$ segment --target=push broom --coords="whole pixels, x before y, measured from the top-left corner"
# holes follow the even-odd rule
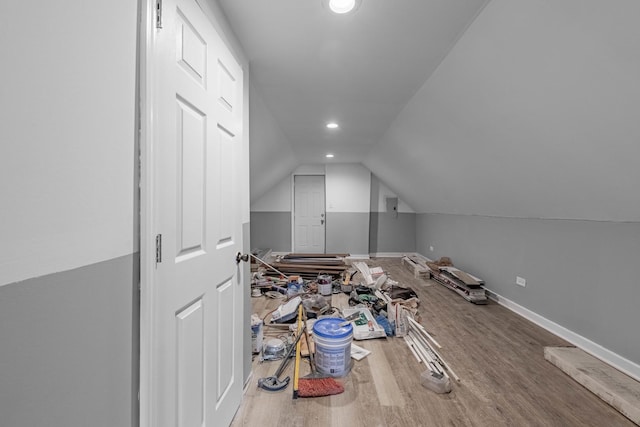
[[[299,369],[301,354],[301,342],[298,341],[296,352],[296,362],[294,370],[294,375],[293,398],[304,397],[317,397],[333,395],[343,393],[344,389],[343,385],[333,378],[323,375],[317,371],[313,354],[311,350],[309,335],[306,326],[306,316],[304,316],[305,327],[302,326],[303,312],[303,307],[301,303],[298,310],[298,330],[302,329],[305,336],[306,343],[309,350],[309,358],[311,373],[301,378],[299,376]]]

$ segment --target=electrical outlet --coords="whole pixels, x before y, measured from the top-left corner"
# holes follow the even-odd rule
[[[516,276],[516,284],[520,286],[525,287],[526,285],[526,280],[523,278],[519,276]]]
[[[433,252],[434,251],[434,247],[432,246],[430,246],[430,251]]]

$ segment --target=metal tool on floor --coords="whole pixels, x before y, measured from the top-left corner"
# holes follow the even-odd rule
[[[261,378],[258,381],[258,387],[268,391],[279,391],[285,389],[288,385],[290,381],[290,377],[288,376],[281,380],[279,378],[287,367],[289,363],[294,350],[297,348],[301,337],[306,331],[306,325],[304,325],[302,330],[299,331],[294,343],[290,347],[279,367],[273,376]]]

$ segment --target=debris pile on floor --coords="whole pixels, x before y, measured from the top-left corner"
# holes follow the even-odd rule
[[[436,261],[427,261],[426,264],[428,266],[430,277],[439,283],[457,293],[470,302],[477,304],[486,304],[488,301],[484,287],[484,281],[453,266],[451,259],[447,257],[442,257]]]
[[[334,278],[340,277],[348,267],[344,261],[348,254],[289,254],[275,258],[277,259],[272,263],[273,267],[286,274],[290,274],[300,276],[307,280],[313,280],[320,274],[330,275]],[[273,273],[268,274],[273,276]]]
[[[345,377],[349,374],[354,363],[366,357],[371,351],[356,345],[351,341],[403,337],[417,361],[427,368],[422,377],[422,385],[438,394],[451,391],[449,376],[459,379],[429,342],[436,342],[417,320],[420,301],[414,290],[395,281],[382,268],[363,262],[346,263],[342,253],[325,256],[291,254],[275,258],[275,262],[258,259],[258,268],[253,272],[252,296],[283,299],[278,307],[259,320],[259,325],[252,318],[252,330],[256,335],[262,325],[280,330],[280,337],[265,340],[260,356],[261,360],[281,360],[281,366],[274,376],[261,379],[258,386],[271,392],[286,388],[290,378],[279,379],[289,361],[295,354],[294,383],[294,397],[324,396],[342,392],[342,385],[325,379]],[[299,364],[302,359],[307,359],[312,372],[306,377],[299,378]],[[343,309],[332,305],[332,296],[339,294]]]

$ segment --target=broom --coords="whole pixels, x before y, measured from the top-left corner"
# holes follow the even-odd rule
[[[294,378],[294,398],[301,397],[319,397],[339,394],[344,392],[344,386],[332,377],[328,377],[318,372],[316,368],[313,352],[311,350],[311,344],[307,328],[304,328],[305,339],[309,350],[309,358],[311,373],[301,378]],[[299,314],[302,318],[303,307],[300,304]],[[304,311],[304,321],[306,326],[306,311]]]

